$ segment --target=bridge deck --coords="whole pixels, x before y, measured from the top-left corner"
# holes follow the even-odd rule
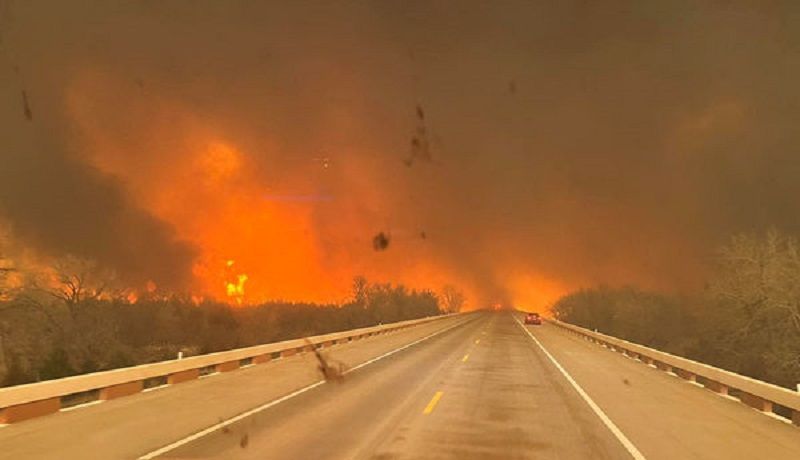
[[[186,439],[191,434],[317,381],[315,363],[309,355],[286,358],[280,361],[1,428],[0,432],[1,458],[81,458],[137,458],[160,447],[184,440],[157,458],[214,458],[235,459],[294,458],[444,458],[629,459],[636,455],[648,459],[800,459],[800,430],[704,389],[546,325],[527,328],[609,420],[604,421],[510,313],[498,313],[448,320],[329,349],[331,355],[352,367],[463,321],[463,325],[454,327],[348,374],[342,383],[320,385],[291,398],[194,439]],[[627,448],[619,437],[629,440]]]

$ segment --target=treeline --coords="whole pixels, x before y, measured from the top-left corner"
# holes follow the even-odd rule
[[[575,292],[560,299],[552,308],[554,315],[561,320],[748,376],[794,389],[800,381],[800,245],[796,239],[772,230],[764,235],[740,235],[718,251],[714,270],[703,292],[685,295],[647,292],[632,287],[620,288],[602,287]]]
[[[197,304],[184,296],[145,296],[133,304],[122,298],[108,298],[101,296],[45,296],[22,292],[0,303],[0,383],[7,386],[164,360],[174,359],[180,351],[186,356],[206,353],[434,315],[440,314],[439,301],[433,292],[411,290],[401,285],[372,284],[361,278],[355,278],[353,300],[344,304],[325,304],[271,302],[256,306],[234,307],[224,303],[206,301]]]

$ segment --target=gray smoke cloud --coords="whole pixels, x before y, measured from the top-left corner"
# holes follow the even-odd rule
[[[127,101],[147,100],[153,93],[207,119],[252,155],[265,182],[281,185],[288,176],[333,199],[314,204],[313,218],[330,266],[347,261],[355,272],[413,266],[413,259],[434,261],[477,289],[482,301],[515,297],[508,280],[528,271],[570,287],[600,283],[635,283],[658,288],[698,287],[713,248],[732,233],[774,226],[792,232],[800,232],[800,135],[796,127],[800,110],[800,6],[795,2],[581,2],[388,2],[320,3],[158,2],[70,4],[56,1],[6,3],[2,11],[2,160],[0,208],[26,240],[49,251],[73,251],[97,257],[134,273],[147,273],[153,259],[162,260],[160,277],[188,276],[194,251],[127,195],[125,184],[92,168],[82,157],[81,140],[62,105],[72,78],[89,68],[106,76],[114,88],[99,91],[93,108],[107,123],[109,136],[149,156],[152,113],[119,107]],[[392,232],[391,247],[376,254],[369,241],[380,231]],[[313,175],[319,157],[331,159],[327,176]],[[359,225],[355,227],[340,225],[349,215]],[[419,106],[424,112],[424,133],[420,132]]]
[[[131,201],[118,180],[102,173],[86,163],[71,141],[72,134],[58,107],[64,63],[59,60],[65,48],[59,45],[59,37],[36,29],[43,24],[27,20],[25,14],[37,11],[19,11],[31,6],[5,2],[0,9],[0,127],[0,218],[10,225],[15,238],[48,256],[58,257],[69,255],[95,260],[104,268],[112,269],[126,282],[140,286],[151,280],[166,287],[187,288],[191,281],[191,266],[196,251],[190,244],[178,240],[169,226],[154,217]]]

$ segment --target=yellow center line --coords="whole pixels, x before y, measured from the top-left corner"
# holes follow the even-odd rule
[[[429,414],[433,411],[439,400],[442,397],[443,393],[442,391],[437,391],[423,411],[423,414]]]
[[[469,353],[468,353],[462,358],[462,362],[466,362],[469,358]]]

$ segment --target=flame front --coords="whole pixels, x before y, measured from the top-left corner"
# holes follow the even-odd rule
[[[228,297],[234,299],[237,304],[242,304],[244,300],[245,292],[244,286],[248,279],[246,274],[241,273],[234,276],[234,281],[225,281],[225,292]],[[234,260],[226,260],[226,267],[230,272],[235,262]]]
[[[196,298],[227,299],[239,305],[277,299],[325,303],[345,301],[350,296],[353,277],[362,275],[375,282],[403,283],[412,288],[437,290],[446,284],[459,285],[473,302],[478,296],[465,281],[477,281],[462,272],[458,264],[444,264],[434,238],[447,238],[447,228],[440,228],[438,235],[413,215],[413,206],[392,196],[396,174],[386,171],[386,165],[374,161],[375,155],[360,144],[346,144],[322,130],[306,146],[286,145],[277,132],[232,130],[229,125],[248,126],[248,120],[213,120],[169,97],[152,92],[148,97],[119,95],[114,78],[100,71],[86,71],[72,82],[67,100],[69,112],[87,142],[81,147],[95,168],[121,179],[134,202],[174,228],[177,237],[193,244],[198,250],[192,269],[194,282],[189,289]],[[371,241],[378,231],[392,230],[392,246],[388,251],[374,252]],[[333,128],[345,128],[353,121],[338,113],[331,115]],[[123,112],[98,107],[131,107]],[[135,125],[138,136],[127,133]],[[168,293],[169,286],[158,287]]]

